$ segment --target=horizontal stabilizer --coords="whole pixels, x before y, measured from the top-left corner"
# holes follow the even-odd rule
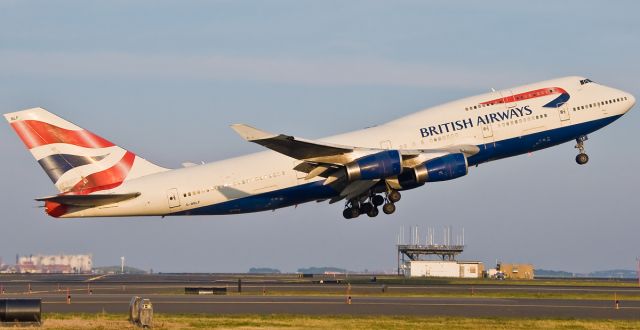
[[[37,198],[36,201],[48,201],[70,206],[87,207],[94,207],[111,204],[135,198],[141,195],[138,191],[137,193],[117,194],[105,194],[83,195],[59,195],[40,198]]]

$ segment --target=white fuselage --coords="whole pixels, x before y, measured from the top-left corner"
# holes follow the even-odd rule
[[[634,97],[622,91],[591,82],[584,83],[584,77],[566,77],[475,96],[432,107],[378,126],[326,138],[320,141],[351,146],[390,149],[434,149],[457,145],[474,145],[480,147],[480,153],[469,158],[469,166],[489,161],[545,148],[572,140],[592,132],[608,124],[629,110],[635,103]],[[306,174],[293,169],[300,161],[272,151],[266,151],[230,159],[157,173],[126,181],[120,186],[106,193],[141,192],[139,197],[118,203],[94,208],[71,210],[62,217],[178,215],[183,214],[230,214],[274,209],[314,200],[326,199],[337,193],[318,182],[325,178],[304,179]],[[529,95],[528,92],[549,89],[549,95]],[[562,96],[569,98],[550,107],[549,102]],[[491,104],[491,100],[509,100]]]

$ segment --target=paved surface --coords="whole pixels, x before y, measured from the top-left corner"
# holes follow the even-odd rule
[[[317,283],[318,279],[300,279],[292,276],[262,277],[242,276],[242,294],[238,293],[238,275],[198,275],[109,276],[17,275],[0,275],[0,286],[5,292],[0,298],[41,298],[43,302],[43,312],[99,312],[126,313],[131,297],[137,295],[150,298],[157,313],[256,313],[261,314],[280,313],[324,315],[328,314],[373,315],[430,315],[493,317],[498,316],[507,317],[640,319],[640,300],[624,300],[625,295],[640,296],[640,289],[635,287],[590,286],[503,285],[389,285],[385,287],[386,294],[382,294],[382,285],[373,283],[365,284],[355,284],[351,286],[352,304],[347,304],[347,285],[343,283]],[[611,300],[510,299],[494,298],[480,298],[471,296],[471,292],[534,292],[539,293],[558,292],[580,294],[606,293],[611,295]],[[228,289],[229,295],[184,295],[184,287],[215,287]],[[469,293],[469,297],[457,298],[409,297],[393,297],[394,292],[403,294],[412,293]],[[614,295],[620,299],[620,308],[616,309],[613,299]],[[263,290],[277,292],[279,295],[262,295]],[[66,303],[67,291],[71,296],[71,304]],[[375,296],[362,296],[363,293],[381,293]],[[309,294],[333,294],[327,296]]]
[[[200,296],[178,295],[146,295],[154,303],[154,313],[218,313],[241,314],[253,313],[262,314],[281,313],[323,315],[333,314],[370,315],[413,315],[432,316],[445,315],[449,316],[506,317],[601,318],[614,319],[640,319],[640,301],[623,302],[618,310],[614,309],[613,301],[532,299],[442,298],[382,297],[352,297],[352,304],[347,304],[345,297],[291,296]],[[80,312],[95,313],[99,312],[126,313],[130,297],[121,295],[95,295],[72,295],[72,303],[67,305],[65,296],[43,296],[43,312]]]

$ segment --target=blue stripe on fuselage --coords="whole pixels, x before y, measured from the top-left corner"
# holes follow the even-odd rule
[[[587,122],[573,125],[508,139],[486,144],[478,145],[480,152],[473,156],[468,158],[468,164],[471,166],[490,161],[514,156],[543,149],[574,140],[580,136],[588,134],[606,126],[622,116],[618,115]]]
[[[561,106],[565,103],[570,99],[570,95],[567,93],[563,93],[556,98],[543,106],[543,107],[550,108],[557,108]]]
[[[275,209],[304,203],[317,200],[326,199],[336,196],[338,192],[327,185],[323,185],[324,180],[312,182],[274,191],[241,198],[216,204],[183,211],[170,214],[171,215],[217,215],[255,212]]]
[[[328,186],[323,185],[323,180],[265,193],[244,197],[229,201],[170,214],[168,215],[217,215],[255,212],[275,209],[305,203],[311,201],[331,198],[337,196],[338,192]],[[510,157],[546,148],[576,139],[577,137],[591,133],[611,123],[622,116],[618,115],[597,120],[550,130],[514,138],[498,141],[494,143],[478,145],[480,152],[468,159],[469,166],[475,165],[489,161]]]

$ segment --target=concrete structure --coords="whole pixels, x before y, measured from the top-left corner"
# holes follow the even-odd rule
[[[459,261],[458,264],[460,268],[460,278],[478,278],[482,277],[484,269],[483,263],[478,261]]]
[[[532,264],[520,264],[502,263],[497,264],[497,272],[504,274],[505,278],[512,279],[534,279],[534,268]]]
[[[92,269],[92,255],[30,255],[18,257],[17,264],[17,268],[20,273],[91,273]]]
[[[410,261],[405,264],[406,271],[405,274],[411,277],[439,277],[462,278],[478,278],[482,276],[483,268],[482,262],[472,261],[423,260],[413,260],[415,261]]]

